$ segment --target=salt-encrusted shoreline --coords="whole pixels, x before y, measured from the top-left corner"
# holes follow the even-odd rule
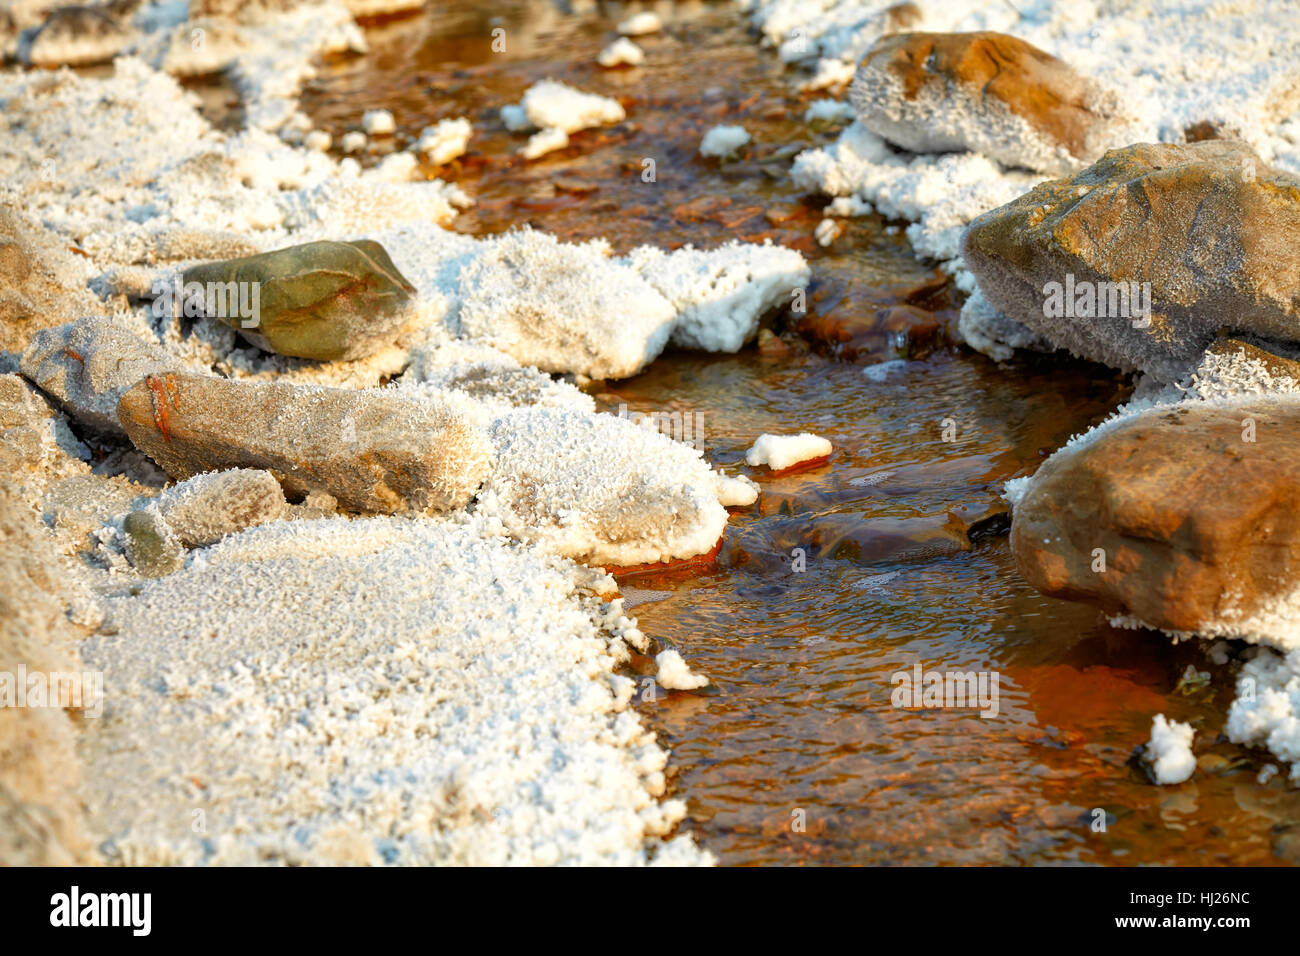
[[[26,464],[15,489],[47,522],[27,529],[50,539],[77,596],[74,618],[92,633],[80,648],[87,666],[109,674],[104,715],[77,734],[87,813],[65,823],[96,848],[82,859],[124,863],[710,863],[688,834],[668,839],[686,810],[680,800],[664,800],[666,755],[630,708],[634,682],[616,673],[630,651],[656,651],[624,614],[611,577],[578,564],[640,564],[708,553],[721,535],[737,481],[714,472],[698,450],[603,413],[570,381],[635,374],[668,345],[733,352],[754,336],[759,319],[809,280],[800,255],[777,247],[734,244],[717,250],[643,248],[619,259],[602,242],[572,247],[531,231],[477,241],[444,228],[468,198],[442,181],[412,181],[414,155],[366,171],[307,146],[295,96],[317,54],[365,46],[346,6],[328,0],[292,10],[252,10],[248,20],[186,22],[183,5],[147,6],[133,17],[134,40],[106,79],[43,71],[0,73],[5,133],[0,139],[1,202],[21,210],[60,251],[61,281],[94,290],[116,329],[166,356],[160,365],[233,380],[373,388],[394,377],[393,394],[455,411],[491,443],[493,468],[471,509],[440,517],[336,517],[309,502],[289,516],[180,553],[183,567],[150,581],[135,565],[128,511],[148,507],[166,478],[139,452],[88,432],[99,459],[70,435],[60,412],[42,426],[43,456]],[[315,240],[378,239],[416,290],[416,306],[394,343],[356,361],[316,363],[259,351],[220,323],[189,321],[150,306],[153,289],[199,261],[240,256]],[[244,99],[245,124],[231,135],[214,130],[196,111],[197,101],[157,67],[181,76],[225,68]],[[665,687],[691,689],[706,681],[675,653],[658,655]],[[619,332],[610,330],[601,304],[621,303]],[[537,308],[568,324],[547,338]],[[17,368],[18,354],[3,353],[3,371]]]

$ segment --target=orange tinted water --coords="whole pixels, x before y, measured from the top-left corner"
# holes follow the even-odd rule
[[[459,182],[478,202],[456,222],[461,231],[486,235],[526,222],[570,239],[607,238],[618,252],[647,241],[664,246],[768,238],[800,248],[813,264],[810,328],[846,330],[839,348],[783,331],[783,343],[729,357],[671,352],[636,379],[596,387],[605,410],[678,411],[701,423],[708,459],[733,471],[758,433],[810,430],[831,439],[836,450],[826,465],[760,480],[764,490],[754,507],[736,510],[714,564],[643,573],[621,580],[644,631],[673,646],[716,683],[715,695],[658,692],[639,707],[673,753],[669,769],[674,792],[688,801],[692,830],[725,863],[1273,863],[1279,832],[1300,817],[1300,796],[1277,779],[1262,787],[1254,777],[1266,760],[1228,744],[1219,734],[1232,692],[1230,670],[1211,666],[1197,645],[1174,646],[1161,635],[1111,629],[1092,608],[1040,597],[1019,578],[1004,534],[965,535],[962,529],[995,510],[1002,481],[1034,471],[1043,456],[1125,399],[1126,383],[1106,369],[1052,358],[1017,361],[1001,367],[944,343],[953,296],[877,216],[855,220],[828,250],[810,241],[822,201],[798,194],[786,174],[793,149],[830,140],[800,119],[810,100],[724,8],[685,4],[663,34],[642,39],[647,66],[610,72],[593,63],[623,10],[611,4],[606,17],[566,15],[550,2],[478,4],[460,1],[370,29],[371,55],[330,62],[304,98],[310,115],[337,138],[372,107],[393,109],[400,129],[375,152],[404,147],[437,119],[465,115],[475,123],[470,154],[435,174]],[[506,132],[495,111],[547,75],[624,101],[630,118],[617,126],[575,134],[569,148],[529,164],[513,156],[524,137]],[[892,676],[920,662],[926,670],[997,672],[1000,712],[987,720],[971,709],[900,710],[891,704]],[[1183,786],[1154,787],[1130,759],[1160,712],[1195,725],[1203,768]],[[711,125],[738,122],[755,138],[742,160],[720,166],[694,154]],[[880,314],[909,293],[938,331],[904,309],[903,332]],[[1178,688],[1188,664],[1214,674],[1208,686]],[[905,356],[915,359],[869,378],[869,364]],[[493,28],[505,28],[506,52],[491,52]],[[646,158],[655,159],[655,182],[643,181]]]

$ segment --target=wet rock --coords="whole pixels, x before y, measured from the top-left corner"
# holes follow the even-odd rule
[[[912,152],[976,151],[1009,166],[1021,166],[1051,174],[1066,173],[1096,159],[1108,145],[1125,141],[1128,123],[1117,96],[1081,75],[1064,62],[1015,37],[991,32],[969,33],[906,33],[883,36],[862,58],[849,94],[862,123],[871,131]]]
[[[233,469],[197,475],[164,491],[154,504],[182,545],[192,547],[213,544],[225,536],[258,525],[288,517],[290,510],[279,482],[268,470]]]
[[[99,311],[103,307],[85,285],[85,266],[68,251],[66,243],[13,207],[0,202],[0,349],[21,352],[26,348],[34,332]]]
[[[160,577],[180,569],[184,563],[184,547],[161,515],[154,507],[132,511],[124,521],[123,530],[127,538],[127,554],[132,564],[141,575],[148,577]]]
[[[1295,627],[1294,612],[1279,603],[1300,583],[1300,401],[1249,399],[1228,404],[1190,403],[1156,407],[1099,428],[1090,439],[1065,448],[1048,459],[1013,501],[1012,546],[1020,571],[1036,589],[1051,596],[1094,602],[1113,615],[1125,615],[1162,630],[1267,636]]]
[[[151,375],[126,392],[118,406],[118,416],[130,440],[173,477],[182,480],[203,472],[233,468],[263,469],[273,473],[289,496],[300,497],[315,491],[331,494],[348,511],[385,513],[438,511],[465,506],[488,474],[489,448],[484,437],[459,415],[434,402],[404,397],[395,391],[339,389],[271,383],[238,382],[186,374]]]
[[[21,371],[26,378],[55,400],[75,419],[104,432],[122,434],[115,410],[122,395],[146,375],[177,368],[180,363],[164,350],[139,338],[123,324],[113,319],[93,317],[38,332],[22,358]]]
[[[195,266],[184,272],[184,284],[199,283],[206,288],[203,313],[232,327],[261,348],[295,357],[330,361],[359,359],[391,343],[409,320],[415,289],[397,269],[382,246],[368,239],[351,242],[318,241],[261,254]],[[235,294],[239,297],[240,309],[231,305]]]
[[[64,6],[54,10],[40,27],[21,37],[19,45],[19,57],[24,65],[37,67],[86,66],[107,62],[123,50],[133,35],[128,26],[103,6]]]
[[[1019,199],[974,219],[963,238],[963,256],[991,305],[1058,347],[1123,370],[1143,370],[1163,382],[1174,381],[1189,368],[1222,329],[1290,342],[1300,340],[1300,209],[1300,182],[1269,169],[1243,143],[1217,140],[1188,145],[1138,145],[1116,150],[1073,177],[1042,184]]]

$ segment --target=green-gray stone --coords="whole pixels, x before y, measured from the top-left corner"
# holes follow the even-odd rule
[[[208,316],[234,328],[259,347],[288,356],[329,361],[361,358],[392,342],[407,320],[415,289],[399,272],[382,246],[372,240],[348,242],[318,241],[252,256],[203,264],[186,270],[182,280],[204,284],[257,283],[260,310],[254,325],[245,329],[237,309],[227,307],[222,314]]]
[[[151,509],[140,509],[130,513],[124,521],[124,530],[128,539],[127,553],[133,565],[140,574],[149,577],[160,577],[180,569],[184,562],[184,549],[158,512]]]

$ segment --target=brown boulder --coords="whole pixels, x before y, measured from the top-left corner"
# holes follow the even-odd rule
[[[1221,630],[1258,612],[1300,584],[1300,401],[1252,399],[1228,404],[1187,403],[1153,408],[1104,427],[1091,440],[1062,449],[1044,463],[1014,504],[1011,543],[1020,572],[1036,589],[1049,596],[1095,602],[1111,615],[1130,615],[1150,626],[1173,631]]]
[[[1011,318],[1080,357],[1128,371],[1141,369],[1163,382],[1174,381],[1195,362],[1221,329],[1292,342],[1300,338],[1300,181],[1267,168],[1246,144],[1228,140],[1210,140],[1185,146],[1141,145],[1114,150],[1076,176],[1041,184],[1017,200],[974,219],[962,240],[962,255],[990,303]]]
[[[1013,36],[991,32],[968,33],[903,33],[884,36],[868,51],[858,67],[849,96],[865,127],[895,144],[914,152],[976,151],[1009,166],[1022,166],[1048,173],[1065,173],[1095,159],[1107,146],[1124,141],[1131,120],[1121,111],[1118,98],[1053,56]]]
[[[464,507],[485,479],[490,459],[487,439],[457,413],[426,400],[418,400],[384,390],[350,390],[274,383],[237,382],[218,378],[169,373],[149,376],[124,394],[116,412],[130,440],[174,478],[185,479],[203,472],[239,468],[270,470],[289,495],[300,498],[314,491],[333,495],[344,509],[356,512],[436,511]]]

